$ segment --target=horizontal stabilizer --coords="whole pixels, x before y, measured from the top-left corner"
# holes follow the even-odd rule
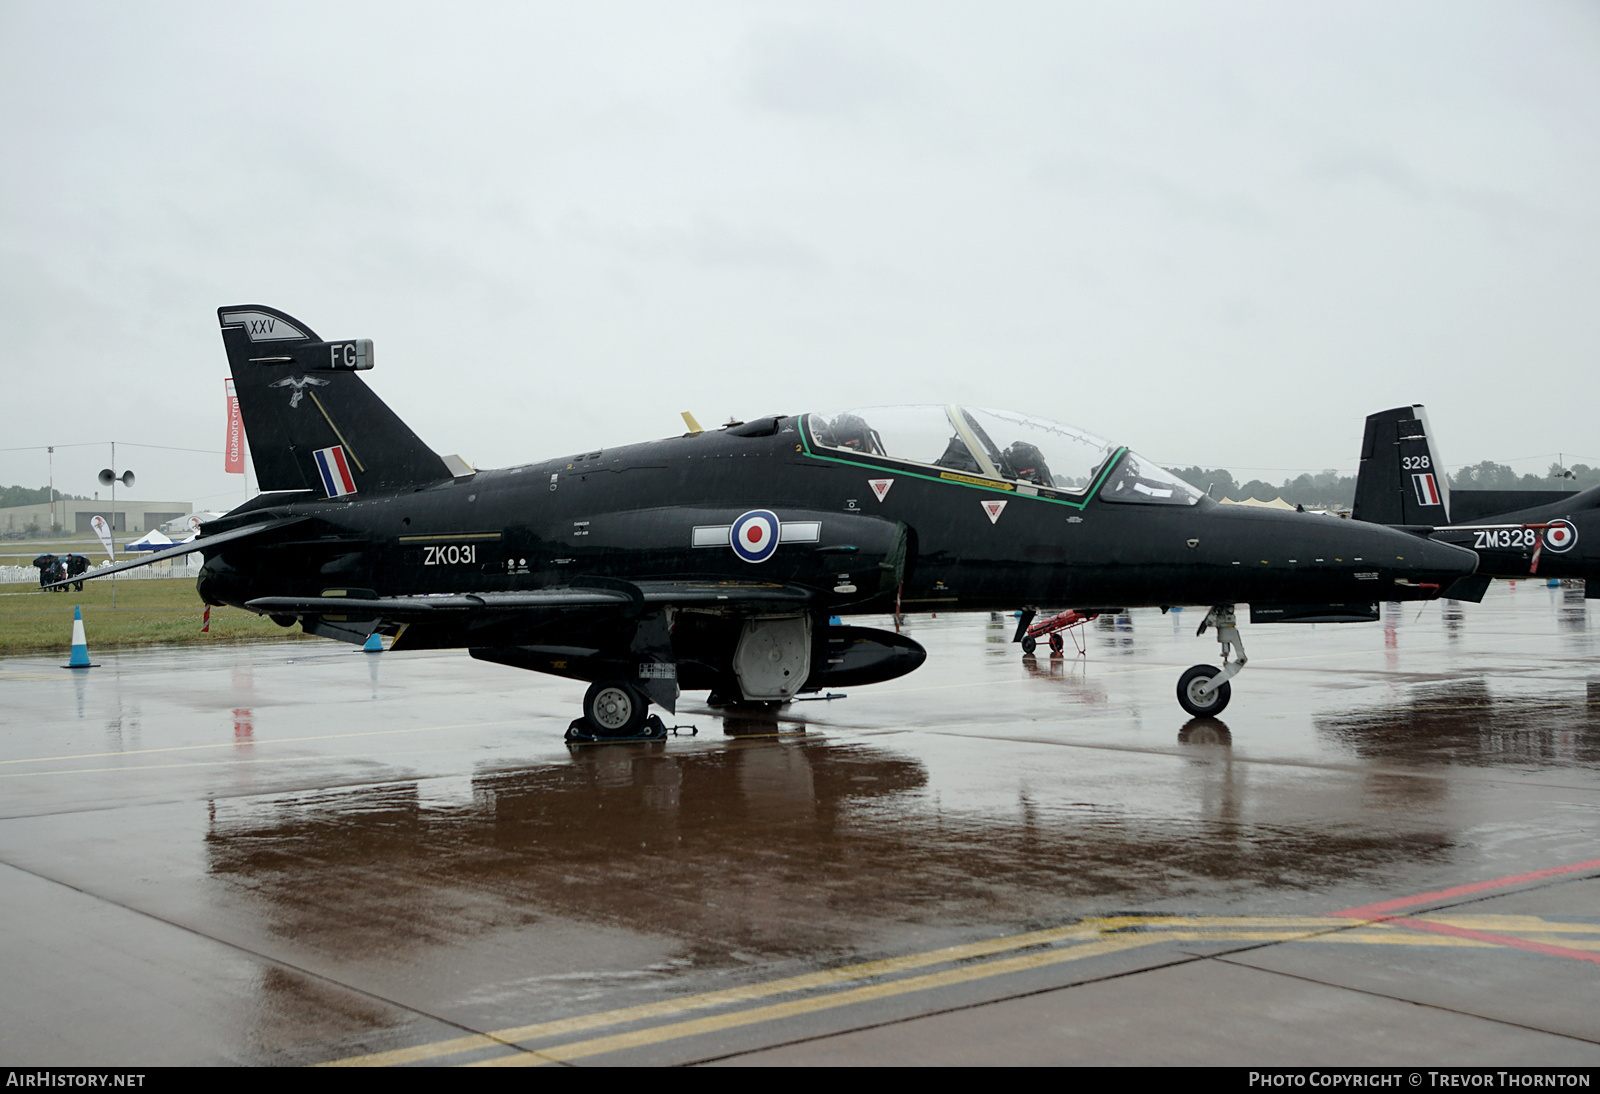
[[[307,517],[290,517],[249,525],[213,535],[205,536],[147,555],[107,567],[91,570],[63,581],[54,582],[43,587],[49,589],[81,581],[109,576],[158,562],[213,548],[223,544],[282,529],[306,521]]]

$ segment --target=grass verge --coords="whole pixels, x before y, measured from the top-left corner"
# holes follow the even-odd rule
[[[265,618],[237,608],[213,608],[209,633],[200,633],[204,609],[191,578],[125,580],[117,583],[114,608],[111,578],[88,581],[81,592],[49,593],[23,585],[0,585],[0,653],[69,651],[74,607],[81,605],[89,650],[148,645],[180,645],[259,640],[280,640],[303,637],[298,628],[281,628]]]

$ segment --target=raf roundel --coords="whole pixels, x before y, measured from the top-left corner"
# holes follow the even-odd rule
[[[765,510],[753,510],[745,513],[735,520],[730,529],[730,545],[737,556],[747,562],[754,563],[764,562],[772,556],[776,549],[780,536],[780,523],[775,513]]]
[[[1577,541],[1577,530],[1571,523],[1565,520],[1557,520],[1552,522],[1545,532],[1544,541],[1546,548],[1557,553],[1564,552],[1570,549]]]

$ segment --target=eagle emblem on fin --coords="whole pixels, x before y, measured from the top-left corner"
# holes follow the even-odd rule
[[[330,382],[325,379],[309,376],[298,378],[286,378],[268,386],[276,388],[285,387],[292,387],[293,391],[289,403],[290,408],[298,407],[308,385],[321,386],[327,386]]]

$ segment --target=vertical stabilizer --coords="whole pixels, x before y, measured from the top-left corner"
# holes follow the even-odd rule
[[[1354,519],[1390,525],[1441,526],[1449,525],[1449,484],[1432,439],[1425,411],[1421,404],[1380,412],[1367,416],[1353,509]]]
[[[445,463],[355,374],[373,366],[373,349],[370,340],[322,341],[307,325],[280,311],[260,305],[221,307],[218,313],[240,409],[259,483],[263,491],[309,489],[327,497],[341,497],[371,490],[416,485],[453,477]]]

